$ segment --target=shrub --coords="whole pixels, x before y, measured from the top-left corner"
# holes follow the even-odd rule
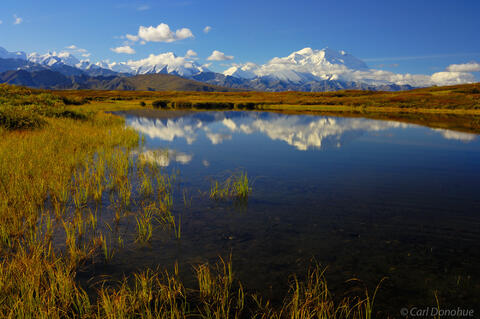
[[[192,104],[191,102],[183,101],[178,101],[176,102],[172,102],[172,105],[177,109],[185,109],[192,108]]]
[[[254,110],[256,105],[256,104],[252,102],[248,102],[246,103],[237,103],[235,106],[235,108],[240,109]]]
[[[33,112],[20,108],[9,106],[4,106],[0,108],[0,126],[9,130],[24,129],[36,128],[42,126],[44,122],[39,115]]]
[[[62,100],[65,105],[82,105],[87,103],[89,101],[85,98],[79,97],[70,96],[72,97],[66,97],[65,96],[61,97]]]
[[[152,106],[155,108],[161,108],[163,109],[168,108],[169,101],[165,100],[156,100],[152,102]]]
[[[73,119],[84,120],[88,118],[87,114],[83,112],[75,110],[70,110],[63,106],[59,106],[37,105],[28,105],[20,107],[26,111],[47,117],[60,118],[69,118]],[[16,110],[19,110],[21,108],[16,106]]]
[[[193,104],[193,107],[199,109],[233,109],[234,107],[234,103],[226,102],[198,102]]]

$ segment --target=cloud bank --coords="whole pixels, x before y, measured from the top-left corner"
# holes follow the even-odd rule
[[[479,72],[480,70],[480,63],[474,62],[468,62],[470,63],[460,64],[455,64],[449,65],[446,69],[447,71],[452,72]]]

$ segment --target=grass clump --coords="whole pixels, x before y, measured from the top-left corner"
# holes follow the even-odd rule
[[[144,213],[136,217],[137,229],[137,237],[136,241],[142,244],[149,242],[152,237],[153,231],[153,223],[152,225],[153,216],[150,209],[149,211],[148,208]]]
[[[219,200],[231,198],[238,200],[244,201],[248,200],[248,198],[252,190],[252,184],[249,180],[246,172],[241,171],[231,175],[222,182],[220,182],[217,180],[212,181],[210,189],[210,198],[215,200]]]

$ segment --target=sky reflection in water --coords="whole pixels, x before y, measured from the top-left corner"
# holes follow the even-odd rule
[[[359,118],[347,118],[293,115],[269,113],[243,112],[204,112],[190,114],[179,118],[161,119],[127,116],[127,125],[134,128],[148,138],[147,148],[151,148],[186,144],[186,150],[189,145],[198,143],[210,148],[225,142],[236,143],[235,139],[245,140],[245,138],[275,141],[280,141],[291,147],[291,151],[323,150],[333,148],[340,148],[343,144],[365,135],[389,135],[390,139],[394,139],[391,133],[410,128],[418,128],[417,126],[391,121],[382,121]],[[159,154],[154,154],[150,151],[146,151],[146,157],[163,166],[168,166],[172,161],[188,165],[195,155],[177,151]],[[422,128],[427,135],[431,133],[433,139],[441,143],[440,139],[435,139],[435,134],[445,139],[467,143],[475,141],[477,137],[475,134],[465,133],[442,129],[434,129]]]
[[[480,226],[478,187],[480,176],[480,142],[477,135],[441,129],[435,129],[391,121],[381,121],[366,119],[250,112],[193,112],[169,119],[126,115],[126,123],[145,136],[144,158],[163,166],[180,170],[182,186],[194,195],[192,207],[188,210],[179,207],[177,213],[182,213],[182,239],[180,245],[153,238],[150,251],[130,251],[125,254],[125,262],[117,266],[124,271],[132,271],[141,266],[170,265],[176,260],[189,273],[191,264],[205,261],[214,262],[221,256],[232,254],[236,273],[246,286],[272,297],[281,299],[289,274],[303,272],[313,259],[323,265],[328,265],[328,277],[336,287],[353,276],[375,285],[384,275],[389,277],[387,288],[379,294],[378,303],[395,311],[408,304],[432,304],[433,288],[448,294],[448,299],[454,306],[475,304],[480,284]],[[202,194],[208,193],[211,181],[238,169],[245,170],[254,182],[248,206],[239,212],[229,203],[215,203]],[[133,255],[137,261],[134,266],[129,262]],[[459,283],[458,278],[470,278]]]

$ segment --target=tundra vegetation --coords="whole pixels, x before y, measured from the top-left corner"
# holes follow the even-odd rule
[[[146,91],[105,91],[85,90],[55,91],[55,94],[72,101],[91,100],[90,109],[124,110],[138,108],[139,103],[144,102],[146,107],[162,109],[181,110],[249,110],[272,111],[300,114],[309,113],[338,116],[363,117],[377,119],[394,120],[433,127],[478,133],[480,132],[480,83],[462,85],[424,88],[407,91],[393,92],[347,90],[332,92],[211,92]]]
[[[286,292],[283,304],[276,306],[242,285],[235,277],[231,260],[220,259],[216,265],[203,264],[195,266],[196,286],[185,287],[179,277],[178,266],[171,273],[164,270],[140,269],[120,282],[106,279],[92,291],[82,286],[76,275],[82,266],[112,262],[117,252],[127,244],[142,246],[148,245],[156,231],[164,232],[181,241],[181,219],[172,212],[174,183],[176,176],[167,172],[145,156],[133,156],[139,149],[140,139],[136,132],[125,127],[123,119],[100,110],[115,109],[115,104],[97,104],[99,97],[91,92],[64,92],[60,94],[0,84],[0,316],[28,318],[188,318],[371,318],[376,291],[372,295],[367,292],[351,297],[338,297],[329,292],[322,267],[314,265],[301,280],[292,276],[290,291]],[[247,174],[239,173],[222,184],[226,195],[247,199],[251,189]],[[133,238],[116,230],[127,218],[135,221]],[[214,199],[224,193],[222,189],[212,192]],[[117,99],[127,97],[119,92]]]

